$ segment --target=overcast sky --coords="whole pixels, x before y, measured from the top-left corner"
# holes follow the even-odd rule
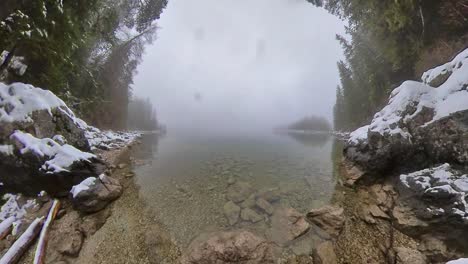
[[[336,86],[340,83],[336,63],[342,56],[342,50],[335,38],[335,34],[344,34],[343,22],[319,8],[315,7],[303,0],[170,0],[159,22],[158,39],[147,49],[135,79],[134,92],[137,96],[149,97],[157,108],[159,119],[171,130],[199,129],[204,127],[229,130],[243,130],[272,127],[289,123],[307,115],[322,115],[331,120]]]

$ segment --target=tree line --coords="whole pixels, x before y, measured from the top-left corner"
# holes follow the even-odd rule
[[[331,130],[331,126],[327,119],[324,118],[319,116],[309,116],[301,119],[291,124],[287,127],[290,130],[294,130],[313,131],[329,131]]]
[[[345,59],[338,62],[338,67],[341,83],[336,89],[336,103],[334,109],[334,129],[345,130],[353,129],[369,122],[373,114],[385,104],[391,91],[398,86],[406,79],[419,80],[422,73],[426,70],[447,61],[458,52],[467,47],[468,41],[468,0],[378,0],[307,0],[315,5],[323,7],[331,13],[347,21],[346,31],[350,38],[337,35],[337,39],[343,47]]]
[[[0,82],[11,82],[20,81],[51,90],[63,99],[88,122],[99,127],[119,129],[126,128],[129,102],[132,90],[133,78],[144,51],[144,47],[154,40],[157,27],[155,22],[167,4],[167,0],[6,0],[0,2],[0,52],[6,51],[8,55],[0,61]],[[24,58],[22,62],[28,66],[23,75],[8,68],[15,56]]]

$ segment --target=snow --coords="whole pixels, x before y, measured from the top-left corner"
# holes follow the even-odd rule
[[[437,67],[424,73],[422,77],[423,82],[407,81],[403,83],[391,93],[389,102],[380,112],[376,113],[369,127],[369,132],[376,132],[382,135],[399,135],[407,139],[411,139],[411,135],[402,124],[408,123],[425,108],[429,108],[434,110],[434,114],[431,120],[422,125],[424,126],[456,112],[468,109],[468,91],[466,87],[468,86],[468,48],[455,57],[451,62]],[[451,74],[448,78],[442,85],[437,88],[432,87],[428,84],[439,75],[444,73]],[[363,134],[363,127],[352,133],[353,136],[349,139],[348,143],[356,143],[360,140],[363,140],[368,136]],[[411,109],[415,111],[408,111]]]
[[[468,264],[468,258],[460,258],[460,259],[448,261],[446,264]]]
[[[88,125],[85,131],[85,135],[92,149],[104,149],[106,150],[116,148],[120,148],[128,144],[133,141],[137,138],[141,136],[141,133],[133,132],[120,132],[106,131],[102,131],[97,128]]]
[[[122,132],[102,131],[92,126],[87,125],[86,122],[76,117],[74,113],[69,109],[63,101],[50,91],[46,90],[22,83],[15,83],[8,85],[0,82],[0,122],[32,122],[31,115],[34,111],[43,110],[47,110],[52,116],[52,110],[57,109],[67,116],[81,129],[85,130],[85,135],[92,149],[100,148],[105,149],[119,148],[126,145],[141,135],[140,133]],[[52,138],[44,141],[52,141],[58,144],[66,146],[66,141],[61,135],[57,135]]]
[[[15,234],[18,227],[21,223],[23,218],[26,213],[26,209],[31,208],[37,205],[34,199],[30,199],[22,202],[23,199],[21,195],[5,194],[2,199],[6,201],[1,208],[0,215],[0,220],[3,221],[12,217],[15,219],[13,223],[13,229],[12,233]]]
[[[8,66],[10,69],[15,71],[17,75],[22,76],[26,71],[28,67],[24,62],[25,58],[21,56],[13,56],[10,61]],[[0,65],[4,62],[7,57],[9,53],[9,52],[5,50],[1,53],[0,58]],[[23,32],[24,35],[28,35],[30,38],[31,30]]]
[[[407,174],[400,175],[400,180],[403,185],[411,189],[422,190],[422,194],[435,194],[440,193],[449,195],[454,197],[452,208],[452,213],[459,215],[464,219],[468,220],[468,205],[466,198],[468,195],[468,175],[461,175],[461,173],[454,171],[448,163],[446,163],[436,167],[422,170]]]
[[[14,147],[11,145],[0,145],[0,153],[2,153],[6,155],[13,155],[13,153]]]
[[[98,179],[95,177],[88,177],[79,184],[72,187],[71,191],[70,192],[74,198],[80,193],[83,191],[87,190],[92,186],[96,183],[94,182]]]
[[[9,264],[17,253],[18,252],[19,252],[21,248],[23,248],[31,241],[31,237],[35,235],[34,231],[37,227],[37,226],[42,224],[43,217],[39,218],[36,218],[30,225],[26,230],[14,243],[10,248],[3,256],[0,260],[0,264]]]
[[[33,122],[29,115],[33,112],[39,110],[46,110],[51,114],[51,109],[61,106],[65,106],[64,102],[53,94],[52,92],[21,83],[15,83],[8,85],[0,82],[0,121],[9,122],[13,122],[17,121],[24,122]]]
[[[367,139],[367,134],[369,129],[369,125],[359,128],[351,133],[350,133],[348,141],[353,143],[356,144]]]
[[[90,162],[90,159],[97,157],[94,154],[83,152],[68,144],[61,145],[55,141],[49,138],[38,139],[30,134],[19,131],[15,131],[10,137],[12,139],[20,142],[24,147],[20,150],[20,154],[31,153],[41,157],[46,157],[49,159],[42,165],[41,169],[47,173],[55,173],[68,170],[72,164],[78,161],[85,161]]]
[[[0,235],[2,235],[6,233],[13,224],[15,221],[16,220],[14,216],[11,216],[1,222],[0,225]]]

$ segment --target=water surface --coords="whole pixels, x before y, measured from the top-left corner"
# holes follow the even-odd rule
[[[254,223],[240,220],[232,227],[223,213],[223,206],[227,203],[226,191],[234,183],[248,183],[257,193],[266,190],[275,190],[280,199],[273,203],[274,207],[283,206],[292,207],[304,214],[310,209],[329,203],[334,193],[336,182],[334,175],[333,149],[337,146],[335,139],[329,135],[279,134],[270,133],[247,134],[213,135],[168,134],[162,137],[155,135],[146,135],[143,139],[143,147],[135,155],[137,182],[141,189],[140,194],[154,214],[155,218],[164,226],[180,248],[185,248],[195,236],[203,232],[239,228],[247,228],[264,235],[269,228],[270,221],[269,215],[257,210],[264,220]]]

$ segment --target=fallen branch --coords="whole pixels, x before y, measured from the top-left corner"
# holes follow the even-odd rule
[[[0,240],[4,239],[9,233],[10,235],[12,225],[16,218],[14,216],[10,216],[10,217],[6,219],[0,223]]]
[[[37,264],[42,264],[46,262],[44,262],[48,239],[48,232],[50,225],[55,218],[57,214],[60,207],[60,203],[59,200],[55,199],[50,209],[46,220],[42,228],[40,235],[38,244],[36,248],[34,262],[32,263]]]
[[[32,222],[28,228],[14,243],[8,250],[4,256],[0,260],[0,264],[13,264],[17,263],[27,250],[36,237],[39,233],[41,229],[44,219],[42,216],[41,218],[37,218]]]

